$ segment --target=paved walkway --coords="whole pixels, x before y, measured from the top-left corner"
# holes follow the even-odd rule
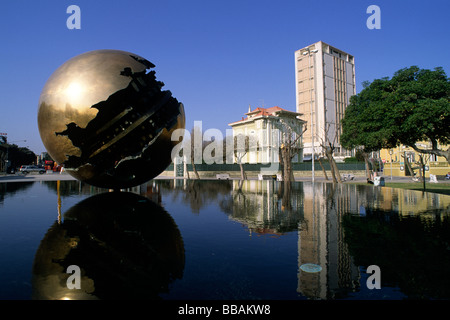
[[[11,182],[23,182],[44,181],[68,180],[77,180],[67,173],[47,173],[43,174],[35,173],[31,173],[26,175],[20,174],[16,174],[0,175],[0,183]]]

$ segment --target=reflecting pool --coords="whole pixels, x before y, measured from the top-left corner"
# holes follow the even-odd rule
[[[298,182],[291,184],[274,181],[156,180],[120,193],[92,187],[77,181],[51,181],[0,183],[0,299],[124,299],[207,300],[256,299],[279,300],[326,299],[450,299],[450,293],[450,196],[368,185]],[[380,272],[368,272],[369,266],[376,266]],[[79,273],[72,272],[72,266],[78,267]],[[68,288],[76,282],[80,288]]]

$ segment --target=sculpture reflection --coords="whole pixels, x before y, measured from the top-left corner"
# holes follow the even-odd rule
[[[168,292],[168,286],[173,280],[182,278],[184,267],[184,244],[179,230],[171,216],[159,205],[145,197],[133,193],[113,192],[93,196],[79,203],[67,211],[61,223],[56,222],[48,231],[37,250],[33,266],[33,299],[158,299],[160,293]],[[66,281],[70,275],[66,271],[69,265],[78,265],[81,270],[81,289],[68,289]]]

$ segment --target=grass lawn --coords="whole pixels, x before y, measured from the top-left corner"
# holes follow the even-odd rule
[[[423,183],[421,182],[385,182],[385,187],[399,188],[412,190],[423,191]],[[441,194],[450,195],[450,183],[428,183],[427,181],[426,186],[426,192],[432,192]],[[367,183],[363,182],[355,182],[356,184],[367,185],[369,185]],[[348,183],[352,183],[350,182],[345,182]]]
[[[419,191],[423,191],[423,182],[389,182],[385,181],[385,187],[394,188],[413,190]],[[431,183],[427,182],[425,185],[425,191],[428,192],[440,193],[441,194],[450,195],[450,183],[446,182],[435,183]],[[365,182],[354,182],[348,181],[345,183],[352,183],[364,185],[370,185]]]
[[[450,183],[426,183],[425,187],[427,192],[432,192],[441,194],[450,195]],[[408,183],[393,183],[385,182],[385,186],[387,187],[398,188],[414,190],[423,191],[423,183],[416,182]]]

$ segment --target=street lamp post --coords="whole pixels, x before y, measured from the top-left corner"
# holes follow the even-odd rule
[[[315,180],[315,159],[314,140],[314,131],[313,110],[313,101],[312,94],[313,86],[312,88],[311,67],[311,56],[317,52],[319,51],[316,49],[313,50],[307,49],[306,50],[303,54],[304,56],[308,55],[309,68],[310,94],[310,101],[311,123],[311,137],[312,159],[312,182],[316,181]]]
[[[391,149],[389,149],[390,159],[391,175],[391,182],[393,178],[392,165],[392,158],[393,150]]]

